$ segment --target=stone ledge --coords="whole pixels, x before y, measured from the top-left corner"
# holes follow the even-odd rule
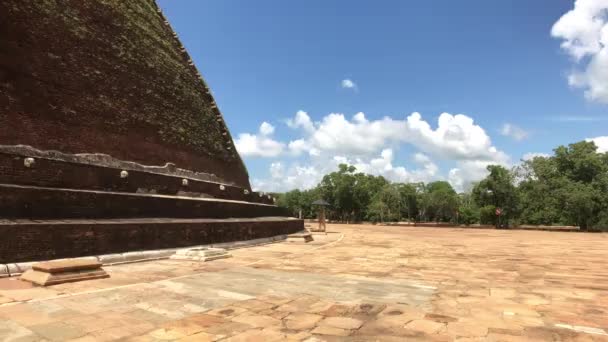
[[[172,249],[153,250],[132,252],[108,254],[96,256],[82,257],[76,258],[80,260],[91,260],[98,261],[103,265],[111,266],[112,265],[141,262],[146,261],[164,259],[168,259],[178,251],[184,248],[170,248]],[[228,250],[251,247],[261,245],[279,242],[287,239],[287,235],[279,235],[272,237],[249,240],[205,245],[193,246],[193,248],[203,248],[207,247],[216,248],[220,248]],[[20,275],[31,269],[36,262],[24,262],[20,263],[0,264],[0,278],[2,278]],[[67,257],[67,259],[57,259],[54,261],[74,260]]]

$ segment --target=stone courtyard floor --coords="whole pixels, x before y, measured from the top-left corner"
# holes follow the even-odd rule
[[[0,279],[0,341],[103,341],[108,340],[141,341],[175,340],[180,341],[418,341],[608,341],[608,234],[439,228],[388,227],[358,225],[328,225],[329,235],[315,235],[315,241],[307,244],[284,242],[233,250],[232,258],[203,263],[185,261],[161,260],[104,267],[111,278],[41,288],[10,278]]]

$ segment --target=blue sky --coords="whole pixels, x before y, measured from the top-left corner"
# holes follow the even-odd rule
[[[309,187],[340,161],[354,163],[363,171],[380,174],[397,181],[445,179],[461,190],[484,175],[482,170],[489,162],[513,166],[527,153],[549,153],[558,145],[608,135],[607,95],[601,85],[608,63],[603,57],[603,45],[595,46],[602,39],[597,30],[597,17],[604,24],[608,4],[603,0],[578,0],[576,10],[564,19],[557,30],[552,27],[576,4],[571,0],[463,1],[293,1],[265,0],[179,1],[159,0],[160,5],[212,90],[248,168],[254,187],[267,192]],[[442,112],[448,113],[441,129],[438,119]],[[420,112],[420,119],[406,121],[413,112]],[[299,125],[293,121],[298,111],[303,111]],[[360,111],[365,115],[353,118]],[[571,45],[559,47],[570,40]]]

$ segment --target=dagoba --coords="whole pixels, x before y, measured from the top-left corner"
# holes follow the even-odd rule
[[[247,172],[210,90],[154,0],[2,0],[0,6],[0,173],[0,263],[17,262],[187,246],[252,239],[292,233],[303,229],[303,221],[290,218],[267,194],[252,193]]]

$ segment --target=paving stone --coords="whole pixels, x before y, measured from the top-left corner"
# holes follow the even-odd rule
[[[264,328],[274,326],[278,326],[281,321],[277,319],[273,318],[269,316],[259,315],[244,314],[239,316],[234,317],[233,320],[235,322],[247,324],[253,327],[258,328]]]
[[[332,305],[327,309],[323,311],[319,312],[321,314],[325,316],[340,316],[348,314],[352,309],[350,306],[339,304],[336,304]]]
[[[434,314],[430,313],[432,314],[427,314],[423,317],[426,319],[431,320],[436,322],[445,323],[454,322],[458,319],[450,316],[438,314]]]
[[[281,320],[283,319],[291,313],[287,312],[279,311],[273,309],[269,309],[267,310],[259,311],[258,314],[263,315],[269,316],[279,320]]]
[[[257,300],[265,302],[273,305],[276,306],[282,305],[290,302],[294,300],[295,299],[269,295],[264,295],[256,297]]]
[[[312,335],[310,332],[304,331],[299,332],[295,333],[288,333],[283,331],[285,337],[287,341],[303,341],[309,339]]]
[[[528,341],[528,339],[524,337],[511,335],[491,333],[486,336],[486,341],[495,342],[523,342]]]
[[[319,239],[311,244],[272,244],[233,251],[233,257],[207,264],[163,260],[105,267],[112,278],[43,288],[7,287],[0,281],[0,299],[37,299],[33,302],[0,306],[0,336],[14,336],[35,341],[45,339],[28,327],[64,323],[89,335],[79,337],[82,341],[99,340],[158,341],[147,333],[157,331],[171,321],[184,321],[182,329],[163,333],[166,339],[194,332],[188,327],[200,325],[200,338],[224,339],[249,331],[243,338],[260,331],[273,336],[283,335],[284,340],[299,339],[372,341],[507,340],[531,341],[552,339],[566,341],[600,340],[604,336],[555,328],[555,323],[606,330],[608,299],[605,283],[608,273],[602,266],[608,242],[594,234],[583,234],[435,228],[336,225],[332,228],[346,235],[341,241],[310,253],[320,244]],[[363,322],[359,329],[351,330],[299,320],[286,319],[303,314],[353,319]],[[324,241],[334,241],[341,234],[327,234]],[[526,241],[540,241],[544,244],[531,244]],[[62,293],[75,296],[59,298]]]
[[[445,324],[432,321],[428,320],[414,320],[405,325],[406,329],[422,332],[426,334],[434,334],[438,333],[444,329],[445,329]]]
[[[202,328],[216,325],[221,324],[227,322],[227,320],[221,317],[203,313],[201,314],[196,314],[185,317],[183,321],[192,323]]]
[[[319,315],[306,313],[293,313],[286,317],[283,323],[287,329],[296,330],[305,330],[315,328],[316,324],[324,317]]]
[[[69,340],[69,342],[98,342],[98,339],[91,335],[88,335],[74,339]]]
[[[379,335],[392,335],[399,336],[412,335],[411,332],[404,328],[407,323],[411,321],[411,319],[403,316],[381,316],[377,318],[377,319],[365,322],[364,324],[357,332],[358,335],[374,336]]]
[[[185,337],[187,335],[185,335],[181,332],[176,330],[163,328],[162,328],[151,331],[148,335],[152,338],[160,340],[173,340]]]
[[[386,304],[374,303],[363,303],[353,307],[351,313],[352,315],[369,316],[373,316],[378,314],[383,311],[386,307],[387,306]]]
[[[479,324],[479,322],[471,321],[460,321],[456,322],[449,322],[447,325],[447,333],[452,336],[457,337],[481,337],[486,336],[488,332],[488,328],[484,326]]]
[[[86,333],[81,329],[75,326],[61,322],[54,322],[38,325],[30,326],[27,328],[46,339],[53,341],[64,341],[84,336]]]
[[[241,314],[247,311],[246,309],[240,307],[234,306],[229,306],[225,307],[218,308],[205,312],[205,314],[209,315],[213,315],[227,318],[229,317],[233,317]]]
[[[358,329],[364,323],[361,321],[356,319],[345,317],[328,317],[319,323],[320,326],[326,326],[343,329],[347,330],[351,330]]]
[[[181,320],[173,321],[163,324],[162,328],[167,329],[173,330],[184,336],[188,336],[202,331],[203,327],[193,322],[193,320],[183,319]]]
[[[37,335],[31,330],[20,325],[13,321],[9,320],[0,320],[0,336],[6,341],[37,341],[41,339],[41,337]]]
[[[349,330],[342,329],[329,326],[319,326],[313,330],[312,334],[324,335],[337,336],[349,336],[352,332]]]
[[[260,311],[274,308],[275,306],[276,305],[272,304],[255,299],[250,299],[252,300],[248,300],[236,302],[232,305],[252,311]]]
[[[218,340],[220,337],[203,332],[200,332],[195,334],[181,338],[177,341],[182,342],[210,342]]]
[[[273,330],[267,330],[254,329],[239,333],[222,341],[231,342],[257,342],[266,341],[270,342],[275,341],[281,341],[285,339],[285,335],[277,331]]]

